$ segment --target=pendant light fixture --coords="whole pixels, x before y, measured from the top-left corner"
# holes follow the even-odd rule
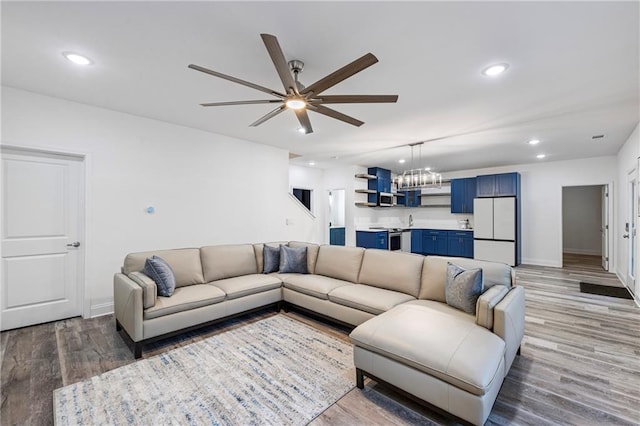
[[[424,142],[416,142],[418,143],[409,144],[411,151],[411,161],[410,165],[411,169],[405,171],[396,177],[396,182],[398,190],[407,190],[425,188],[439,188],[442,184],[442,177],[440,173],[433,172],[429,167],[425,168],[422,167],[421,149]],[[414,148],[418,146],[419,152],[418,167],[414,163]]]

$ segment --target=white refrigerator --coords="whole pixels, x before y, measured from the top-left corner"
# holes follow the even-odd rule
[[[518,234],[517,229],[518,224],[517,199],[513,197],[503,197],[499,198],[474,198],[474,259],[500,262],[515,266],[519,263],[517,252],[518,243],[517,238]]]

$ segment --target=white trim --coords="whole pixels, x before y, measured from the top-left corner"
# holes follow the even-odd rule
[[[521,262],[522,264],[538,266],[553,267],[563,268],[562,262],[558,262],[553,260],[545,259],[522,258]]]
[[[563,252],[567,254],[589,255],[596,256],[602,256],[602,252],[599,250],[582,249],[576,248],[565,248],[564,247]]]
[[[112,314],[114,311],[114,303],[112,302],[107,302],[109,303],[105,303],[94,305],[92,305],[90,309],[91,309],[89,318],[91,318]]]

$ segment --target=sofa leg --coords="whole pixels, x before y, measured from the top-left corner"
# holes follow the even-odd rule
[[[356,384],[357,388],[362,389],[364,388],[364,375],[362,370],[358,368],[356,368]]]
[[[519,346],[517,351],[516,355],[520,356],[521,354],[521,346]]]
[[[285,301],[280,302],[282,303],[282,310],[286,313],[288,313],[289,312],[288,305]]]
[[[134,358],[137,359],[141,358],[142,356],[142,342],[134,342]]]
[[[276,307],[276,312],[279,313],[283,308],[283,303],[284,302],[281,301],[277,302]]]
[[[115,321],[116,327],[116,331],[121,331],[122,329],[122,327],[118,320]]]

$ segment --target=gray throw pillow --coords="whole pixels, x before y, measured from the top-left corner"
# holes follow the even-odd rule
[[[447,262],[447,271],[445,288],[446,302],[448,305],[474,315],[476,314],[476,304],[479,297],[482,294],[484,285],[482,269],[472,269],[466,270],[450,262]]]
[[[306,274],[308,273],[307,262],[307,247],[294,248],[281,245],[280,248],[280,257],[279,272],[284,273],[301,273]]]
[[[263,273],[266,274],[274,272],[278,272],[279,267],[280,263],[280,247],[275,247],[269,246],[265,244],[263,247]]]
[[[157,256],[152,256],[152,258],[146,258],[145,265],[143,272],[152,279],[154,280],[157,286],[158,295],[166,297],[170,297],[174,292],[176,285],[175,275],[169,264],[163,259]]]

